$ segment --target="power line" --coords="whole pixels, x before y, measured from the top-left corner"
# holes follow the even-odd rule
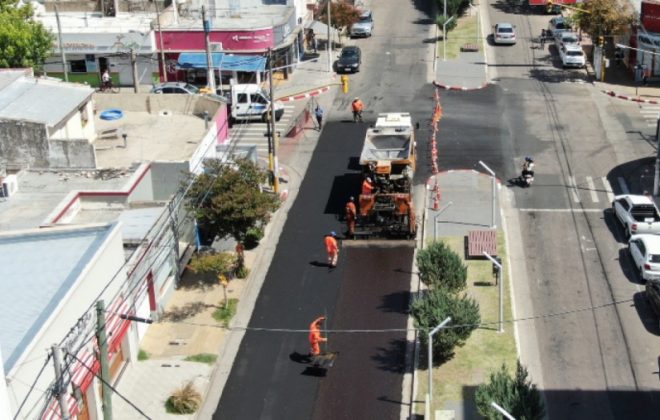
[[[17,419],[21,411],[28,399],[30,395],[35,388],[37,382],[41,376],[47,365],[48,365],[52,355],[49,352],[43,365],[40,369],[32,384],[31,384],[27,394],[17,409],[16,416],[15,414],[14,419]]]

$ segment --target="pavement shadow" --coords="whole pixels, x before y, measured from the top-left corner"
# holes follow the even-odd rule
[[[190,302],[180,307],[175,306],[164,312],[161,317],[161,321],[172,322],[179,322],[195,316],[196,315],[210,308],[217,309],[220,307],[216,305],[207,304],[201,301],[195,302]]]
[[[433,2],[425,0],[412,0],[411,2],[414,8],[428,16],[432,25],[435,16]],[[419,19],[420,23],[423,19]]]
[[[660,326],[658,320],[658,318],[651,307],[646,296],[646,291],[642,292],[639,292],[633,295],[633,304],[645,328],[648,332],[657,336],[660,335]]]
[[[405,355],[407,343],[406,339],[392,339],[389,343],[389,347],[381,347],[377,349],[377,354],[370,357],[378,364],[378,368],[382,370],[397,374],[401,374],[406,373],[405,359]]]
[[[325,214],[334,214],[338,216],[342,216],[345,210],[345,206],[351,196],[358,197],[362,180],[362,175],[359,173],[347,173],[342,175],[334,177],[332,185],[324,211]]]
[[[378,309],[390,313],[394,313],[409,314],[408,302],[410,301],[410,291],[400,291],[398,292],[391,293],[382,296],[382,302]]]
[[[629,282],[635,284],[643,285],[644,283],[635,266],[632,258],[627,248],[621,248],[619,250],[619,254],[618,261],[622,271]]]
[[[527,14],[529,10],[527,6],[526,0],[499,0],[496,2],[490,4],[493,8],[501,11],[508,14]]]
[[[616,241],[622,244],[627,244],[627,240],[625,232],[623,228],[619,222],[614,212],[611,208],[608,208],[603,211],[603,219],[607,227]]]

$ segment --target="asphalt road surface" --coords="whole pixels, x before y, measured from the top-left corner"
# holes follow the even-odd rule
[[[248,331],[243,340],[214,418],[219,419],[260,419],[277,418],[296,419],[353,417],[347,413],[362,412],[365,418],[397,418],[400,411],[401,385],[403,357],[401,341],[405,339],[405,332],[382,334],[348,335],[330,335],[329,350],[340,352],[337,362],[324,379],[299,362],[309,349],[306,330],[310,322],[320,315],[327,315],[330,329],[405,328],[413,249],[408,245],[377,247],[343,246],[338,267],[334,269],[327,268],[323,238],[331,229],[342,233],[344,227],[337,219],[348,197],[359,191],[360,181],[359,169],[355,163],[361,149],[366,124],[330,122],[325,127],[296,200],[290,211],[275,254],[249,324],[251,328],[302,329],[306,332]]]

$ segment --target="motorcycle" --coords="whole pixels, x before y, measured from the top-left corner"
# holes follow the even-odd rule
[[[522,168],[520,179],[519,177],[520,183],[523,187],[530,187],[534,180],[534,162],[530,158],[526,158]]]

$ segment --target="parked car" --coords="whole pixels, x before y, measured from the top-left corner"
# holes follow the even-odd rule
[[[649,305],[659,319],[659,326],[660,324],[660,282],[656,281],[650,281],[646,283],[646,297]]]
[[[505,44],[512,45],[516,43],[516,39],[515,28],[512,24],[508,23],[499,23],[494,26],[493,37],[493,42],[496,44]]]
[[[627,236],[643,233],[656,234],[660,234],[660,215],[654,202],[650,197],[643,195],[628,195],[616,195],[611,207],[624,229]]]
[[[660,236],[649,234],[632,235],[629,241],[629,251],[633,261],[640,274],[640,276],[644,281],[653,280],[660,280]]]
[[[563,45],[579,45],[580,41],[579,40],[579,35],[574,32],[570,31],[562,31],[557,34],[554,38],[556,47],[559,49]]]
[[[374,26],[373,15],[370,10],[365,10],[360,13],[359,21],[353,24],[350,29],[350,38],[363,37],[371,37],[373,30]]]
[[[563,68],[572,67],[578,68],[582,68],[586,66],[586,61],[584,53],[581,46],[573,44],[563,44],[559,49],[559,53],[562,63]]]
[[[183,82],[166,82],[155,85],[152,89],[150,93],[165,94],[197,94],[200,90],[196,86]]]
[[[338,58],[337,67],[337,72],[358,72],[361,62],[361,51],[359,47],[353,46],[347,46],[342,49]]]
[[[550,31],[552,36],[555,37],[560,33],[566,31],[571,31],[571,26],[567,19],[562,16],[551,18],[548,25],[548,30]]]

